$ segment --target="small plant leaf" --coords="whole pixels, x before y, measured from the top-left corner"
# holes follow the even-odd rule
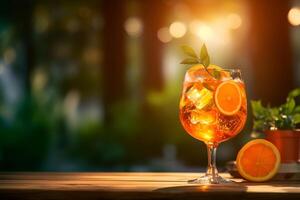
[[[210,64],[210,58],[205,44],[203,44],[203,45],[200,52],[200,59],[202,63],[205,67],[208,67]]]
[[[280,116],[279,109],[277,108],[268,108],[271,115],[271,118],[276,121],[277,120],[281,117]]]
[[[189,56],[193,58],[198,58],[195,52],[191,47],[186,45],[182,45],[181,47],[184,53]]]
[[[179,63],[181,64],[198,64],[199,63],[198,59],[194,58],[188,58],[184,59],[184,60]]]
[[[292,98],[294,98],[298,96],[300,96],[300,88],[297,88],[293,90],[288,94],[288,99],[287,97],[288,100]]]
[[[265,129],[265,122],[262,120],[255,120],[253,124],[253,129],[255,132],[260,131]]]
[[[299,124],[300,122],[300,114],[295,114],[293,117],[293,121],[295,124]]]
[[[294,110],[294,113],[299,113],[300,115],[300,106],[296,106]]]
[[[269,114],[268,109],[263,106],[262,107],[261,101],[251,101],[251,104],[254,117],[258,119],[266,118]]]
[[[294,99],[292,98],[290,99],[289,99],[285,105],[285,109],[287,110],[285,110],[286,114],[291,114],[294,110],[296,104]]]

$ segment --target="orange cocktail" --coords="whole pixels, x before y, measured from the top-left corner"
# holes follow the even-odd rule
[[[207,72],[200,64],[189,69],[186,74],[183,89],[182,96],[180,102],[180,118],[183,126],[188,133],[197,139],[209,144],[215,145],[232,137],[239,133],[245,124],[247,113],[247,104],[244,84],[240,77],[239,71],[234,72],[234,73],[229,70],[222,70],[220,74],[220,79],[216,79],[208,73],[210,69]]]
[[[180,120],[184,128],[190,135],[206,144],[208,149],[208,169],[204,177],[189,181],[192,183],[225,183],[229,181],[219,176],[216,167],[216,151],[218,144],[237,135],[241,131],[245,124],[247,116],[247,103],[245,91],[245,86],[241,76],[240,70],[236,69],[223,69],[214,65],[209,65],[207,68],[202,65],[195,65],[186,71],[182,94],[180,101]]]

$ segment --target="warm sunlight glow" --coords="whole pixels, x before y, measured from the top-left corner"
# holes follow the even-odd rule
[[[288,14],[288,19],[291,25],[296,26],[300,25],[300,8],[297,8],[295,7],[291,9],[290,10]]]
[[[212,38],[213,34],[213,31],[211,27],[209,26],[208,25],[196,20],[196,21],[191,22],[190,27],[191,32],[197,36],[201,39],[206,42],[211,38]]]
[[[124,27],[128,35],[136,37],[141,35],[143,29],[143,25],[141,19],[140,19],[136,17],[132,17],[128,18],[125,22]]]
[[[171,41],[172,39],[172,37],[169,32],[169,29],[166,27],[159,29],[157,33],[157,36],[160,41],[164,43],[167,43]]]
[[[184,36],[185,35],[187,30],[185,24],[181,22],[174,22],[170,25],[169,30],[169,31],[172,37],[176,38],[180,38]]]
[[[228,15],[226,19],[227,21],[228,27],[231,29],[236,29],[240,27],[242,23],[242,19],[241,19],[240,15],[239,15],[235,13],[232,13]]]

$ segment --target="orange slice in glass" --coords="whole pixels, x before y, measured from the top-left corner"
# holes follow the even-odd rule
[[[230,81],[225,81],[220,84],[217,88],[214,97],[215,103],[218,109],[222,114],[227,115],[233,115],[237,113],[240,109],[242,104],[242,96],[240,87],[237,83],[232,80],[228,80]]]
[[[280,163],[280,154],[277,148],[271,143],[266,140],[262,139],[256,139],[247,143],[239,152],[237,156],[236,162],[237,168],[241,176],[247,180],[257,182],[261,182],[266,181],[270,179],[277,173]]]

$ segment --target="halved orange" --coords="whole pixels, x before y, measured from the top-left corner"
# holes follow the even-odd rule
[[[271,143],[266,140],[262,139],[256,139],[247,143],[239,152],[237,156],[236,163],[237,169],[241,176],[247,180],[257,182],[261,182],[266,181],[270,179],[277,173],[280,163],[280,154],[277,148]]]
[[[240,86],[236,82],[232,80],[228,80],[221,83],[216,89],[214,97],[215,103],[218,109],[222,114],[227,115],[233,115],[237,113],[240,109],[242,104],[242,96]]]

